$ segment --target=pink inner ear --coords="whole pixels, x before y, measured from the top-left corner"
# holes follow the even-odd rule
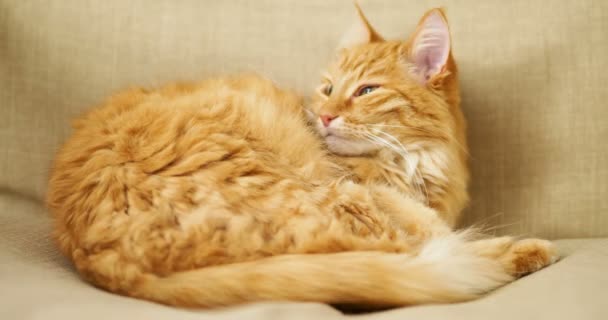
[[[426,17],[414,40],[412,48],[412,59],[416,66],[416,72],[426,81],[441,72],[446,63],[449,56],[450,48],[450,38],[448,26],[439,13],[433,12]]]

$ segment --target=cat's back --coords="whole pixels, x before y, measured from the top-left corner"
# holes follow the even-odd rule
[[[236,76],[211,79],[195,83],[175,83],[156,89],[132,88],[116,94],[74,121],[74,131],[59,153],[58,161],[77,154],[97,156],[104,151],[113,151],[113,163],[122,163],[142,160],[172,144],[186,148],[188,144],[215,139],[225,143],[239,141],[252,147],[272,151],[288,162],[301,163],[308,160],[306,155],[322,152],[319,142],[306,124],[300,97],[291,91],[279,88],[271,81],[260,76],[248,74]],[[181,148],[171,148],[175,152],[179,152]],[[83,161],[88,159],[78,158]]]
[[[127,188],[132,205],[139,204],[143,213],[148,205],[152,205],[158,191],[169,186],[180,190],[192,180],[187,177],[204,174],[203,181],[213,188],[214,181],[231,181],[234,177],[251,175],[251,170],[270,170],[280,176],[297,176],[304,181],[311,181],[318,177],[329,178],[333,169],[318,140],[304,121],[300,98],[292,92],[280,89],[270,81],[254,75],[209,79],[198,83],[173,84],[154,90],[135,88],[116,94],[75,121],[73,133],[58,153],[52,168],[47,197],[48,205],[61,222],[69,220],[73,212],[81,212],[79,218],[86,220],[89,213],[103,206],[120,206]],[[57,233],[65,233],[61,225]],[[146,196],[140,194],[146,189]]]
[[[189,117],[201,121],[210,120],[214,122],[223,121],[237,125],[244,124],[252,127],[270,123],[280,124],[285,121],[296,120],[289,125],[302,126],[302,110],[300,97],[291,91],[280,88],[266,78],[253,74],[208,79],[200,82],[181,82],[173,83],[154,89],[134,87],[115,94],[74,121],[74,135],[84,135],[101,130],[105,133],[122,133],[131,134],[133,130],[122,130],[126,127],[150,125],[145,127],[149,129],[174,122],[182,122]],[[281,129],[275,125],[271,129]]]

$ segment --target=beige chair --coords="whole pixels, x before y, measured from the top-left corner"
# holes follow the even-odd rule
[[[254,70],[305,93],[313,89],[341,34],[349,25],[354,13],[351,1],[308,0],[304,1],[259,0],[219,1],[73,0],[51,1],[0,0],[0,319],[330,319],[347,317],[325,304],[272,303],[256,304],[216,311],[191,311],[176,309],[106,293],[81,281],[67,261],[58,253],[49,236],[51,222],[42,204],[49,165],[55,151],[70,132],[69,119],[94,105],[110,93],[133,84],[152,86],[175,80],[198,79],[212,75]],[[599,0],[530,0],[442,1],[371,0],[360,2],[372,23],[389,38],[406,37],[425,10],[438,4],[446,7],[452,28],[455,55],[461,70],[463,104],[469,124],[473,178],[472,200],[463,225],[482,224],[494,233],[555,238],[565,257],[555,265],[506,286],[477,301],[462,304],[420,306],[366,314],[361,319],[608,319],[608,240],[600,238],[608,235],[608,28],[608,2]]]

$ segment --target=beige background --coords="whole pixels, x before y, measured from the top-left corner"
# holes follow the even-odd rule
[[[388,37],[403,37],[409,33],[424,10],[438,4],[446,6],[453,31],[454,51],[461,68],[464,109],[469,122],[473,174],[472,197],[465,224],[480,223],[499,227],[496,232],[551,237],[584,237],[608,235],[608,75],[608,1],[486,1],[464,0],[453,1],[375,0],[360,1],[370,20]],[[306,92],[314,86],[340,35],[350,23],[353,13],[351,2],[319,0],[293,1],[268,0],[242,1],[91,1],[73,0],[51,1],[1,0],[0,5],[0,191],[37,200],[43,199],[48,166],[54,151],[69,133],[68,120],[114,91],[129,85],[155,85],[179,79],[196,79],[215,74],[252,70],[268,75],[284,85]],[[31,214],[23,219],[36,219]]]
[[[113,0],[0,0],[0,319],[347,319],[328,305],[311,303],[262,303],[209,312],[177,309],[106,293],[82,282],[49,239],[50,219],[41,205],[49,163],[56,148],[69,133],[68,120],[120,88],[133,84],[154,85],[178,79],[196,79],[219,73],[256,70],[305,93],[314,85],[338,38],[354,14],[350,0],[239,0],[205,1]],[[472,201],[465,223],[485,223],[499,233],[532,234],[554,238],[608,236],[608,72],[608,0],[425,1],[413,0],[370,0],[361,2],[371,21],[390,38],[409,34],[422,12],[436,4],[446,5],[454,34],[454,50],[462,71],[464,106],[469,121],[473,172]],[[608,239],[558,240],[563,259],[557,264],[512,283],[476,301],[458,304],[410,307],[363,315],[359,319],[401,319],[434,320],[455,319],[606,319],[605,289],[608,285]]]

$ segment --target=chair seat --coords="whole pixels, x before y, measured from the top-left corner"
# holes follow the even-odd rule
[[[246,319],[338,319],[350,317],[327,305],[312,303],[262,303],[211,311],[196,311],[173,308],[107,293],[82,281],[66,259],[61,256],[49,237],[51,220],[39,202],[16,195],[0,195],[0,294],[3,306],[0,310],[0,319],[88,319]],[[504,319],[606,319],[608,308],[604,292],[608,285],[608,239],[576,239],[558,240],[557,244],[564,257],[556,264],[506,286],[478,300],[462,304],[417,306],[359,315],[359,319],[414,319],[418,320],[435,319],[497,320]]]

